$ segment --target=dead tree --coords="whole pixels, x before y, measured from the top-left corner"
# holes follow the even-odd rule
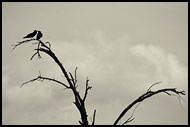
[[[61,85],[66,89],[70,89],[72,92],[74,96],[75,101],[73,102],[77,108],[80,114],[81,118],[82,119],[78,122],[82,125],[93,125],[95,124],[96,110],[97,109],[94,110],[92,123],[90,124],[89,124],[88,119],[87,111],[85,105],[85,101],[87,97],[88,93],[88,92],[92,87],[93,86],[89,86],[89,81],[88,77],[86,78],[84,95],[83,97],[80,95],[78,90],[77,89],[77,66],[75,69],[74,77],[73,74],[71,72],[67,72],[62,64],[51,49],[51,44],[48,42],[43,42],[39,39],[43,36],[42,35],[41,31],[38,31],[36,30],[32,33],[31,33],[24,37],[25,38],[27,38],[27,40],[21,41],[14,45],[13,46],[13,51],[16,47],[26,43],[35,41],[35,42],[31,44],[37,44],[37,48],[33,50],[35,50],[35,52],[30,59],[31,60],[37,55],[40,60],[41,56],[41,52],[42,52],[50,56],[60,68],[66,79],[67,83],[67,84],[64,83],[56,79],[48,77],[41,76],[41,73],[35,78],[21,84],[21,87],[24,86],[24,85],[34,81],[42,81],[46,80],[51,81],[57,83]],[[176,88],[167,88],[154,91],[149,90],[155,85],[162,82],[157,82],[149,87],[146,93],[143,94],[125,108],[118,117],[113,124],[113,125],[117,125],[118,123],[123,117],[133,106],[137,105],[135,108],[137,107],[139,103],[148,98],[154,95],[161,93],[165,93],[168,95],[176,95],[180,97],[182,97],[179,95],[185,95],[185,91],[177,91]],[[134,120],[133,114],[134,114],[135,109],[132,114],[122,125],[126,124]],[[37,34],[37,37],[38,38],[34,38],[35,34]]]

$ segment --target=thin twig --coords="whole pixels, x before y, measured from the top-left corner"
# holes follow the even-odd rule
[[[132,119],[132,116],[128,118],[122,125],[124,125],[128,123],[133,121],[135,118],[133,117]]]
[[[46,80],[53,81],[62,85],[67,88],[71,88],[70,87],[66,85],[60,81],[59,81],[55,79],[45,77],[39,76],[38,77],[23,83],[20,87],[23,87],[24,85],[29,83],[35,81],[39,80],[40,81]]]
[[[50,49],[51,48],[47,46],[40,40],[38,41],[42,44],[40,45],[48,49],[49,51]]]
[[[46,43],[49,44],[49,48],[51,48],[51,46],[50,42],[45,42],[46,45]]]
[[[37,52],[35,52],[30,59],[31,61],[35,55],[39,53]]]
[[[41,72],[39,70],[39,76],[41,76]]]
[[[25,82],[19,87],[23,87],[24,85],[37,80],[40,78],[36,77],[38,78],[35,78],[26,82]]]
[[[88,93],[88,89],[89,90],[93,87],[89,86],[88,82],[89,82],[88,76],[86,79],[86,86],[84,95],[83,100],[84,102],[86,98]]]
[[[184,101],[187,105],[189,103],[185,100],[180,96],[179,96],[182,101],[183,99],[183,103]]]
[[[132,115],[121,125],[124,125],[134,120],[136,118],[132,118],[135,112],[135,111],[140,104],[139,102],[135,107],[132,113]]]
[[[183,111],[184,109],[181,103],[180,96],[179,94],[177,97],[181,108],[182,108]]]
[[[94,111],[92,124],[93,126],[95,123],[95,121],[96,109]]]
[[[163,83],[161,81],[156,83],[155,83],[148,88],[147,93],[151,88],[152,87],[160,83]]]
[[[41,58],[39,50],[38,51],[37,49],[38,58],[40,59]],[[40,41],[38,44],[38,49],[40,48]]]
[[[80,121],[78,122],[82,125],[84,124]]]
[[[71,81],[72,81],[74,85],[75,83],[75,81],[71,73],[69,71],[70,78],[71,76]]]
[[[77,77],[76,72],[77,74],[77,66],[75,69],[75,81],[74,86],[77,87],[76,85],[77,83]]]
[[[163,92],[170,96],[173,95],[165,91]]]
[[[26,43],[37,39],[31,38],[33,39],[25,40],[20,42],[16,42],[18,43],[14,45],[14,44],[11,46],[15,46],[13,48],[13,50],[18,46],[24,43]]]

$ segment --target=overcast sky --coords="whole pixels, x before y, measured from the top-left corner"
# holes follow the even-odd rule
[[[42,41],[50,41],[52,50],[63,64],[67,71],[74,72],[75,67],[78,66],[78,80],[79,90],[82,96],[83,94],[86,76],[90,79],[90,85],[94,87],[88,94],[86,103],[89,123],[91,122],[94,108],[97,110],[96,120],[96,124],[112,124],[124,108],[147,90],[150,85],[159,81],[164,82],[152,88],[152,90],[157,90],[163,88],[177,88],[180,90],[186,90],[186,95],[182,97],[186,102],[188,99],[187,92],[188,84],[188,3],[181,2],[173,3],[155,3],[136,3],[127,3],[82,3],[44,3],[38,2],[26,3],[22,2],[14,3],[11,2],[7,3],[3,2],[2,5],[2,95],[2,120],[3,124],[77,124],[80,119],[79,113],[73,103],[74,98],[70,90],[66,90],[58,84],[46,81],[42,82],[35,82],[28,84],[21,88],[19,87],[22,83],[38,76],[39,70],[43,76],[55,78],[66,83],[59,67],[46,55],[42,53],[42,59],[34,58],[31,62],[30,58],[35,52],[36,45],[30,43],[24,44],[18,47],[12,52],[12,45],[19,41],[22,41],[22,37],[33,31],[34,29],[41,30],[43,34]],[[135,120],[128,124],[188,124],[188,104],[181,100],[182,108],[177,97],[164,94],[160,94],[150,98],[141,103],[136,110],[135,115]],[[123,121],[128,118],[131,112],[122,120]]]

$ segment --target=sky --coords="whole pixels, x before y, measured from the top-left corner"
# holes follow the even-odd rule
[[[87,96],[86,104],[88,120],[91,124],[94,109],[97,110],[95,125],[112,125],[123,109],[145,92],[153,84],[160,81],[163,82],[150,89],[155,90],[166,88],[176,88],[179,90],[185,90],[186,94],[180,102],[176,96],[169,96],[165,94],[156,95],[140,103],[134,114],[135,119],[128,124],[133,125],[188,125],[188,20],[188,2],[151,2],[153,3],[146,2],[142,3],[138,2],[111,3],[89,3],[83,2],[79,3],[55,2],[3,2],[2,5],[2,125],[70,125],[79,124],[80,115],[77,109],[73,104],[74,98],[71,92],[58,84],[48,81],[30,83],[21,88],[20,85],[24,82],[37,77],[40,71],[42,76],[54,78],[66,83],[64,77],[59,68],[50,57],[43,53],[41,60],[36,57],[31,61],[30,58],[35,52],[36,45],[29,43],[18,46],[15,50],[12,50],[14,44],[22,40],[24,36],[36,29],[43,33],[42,41],[51,43],[51,48],[68,72],[74,73],[75,67],[77,67],[78,89],[81,95],[84,95],[85,81],[87,77],[90,79],[89,83],[92,87]],[[131,115],[132,110],[120,121],[123,122]]]

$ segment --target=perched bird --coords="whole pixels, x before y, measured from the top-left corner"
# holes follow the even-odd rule
[[[32,38],[37,34],[37,30],[35,30],[31,33],[30,33],[24,37],[22,38]]]
[[[38,30],[38,33],[36,39],[39,40],[43,35],[40,30],[39,32]]]

